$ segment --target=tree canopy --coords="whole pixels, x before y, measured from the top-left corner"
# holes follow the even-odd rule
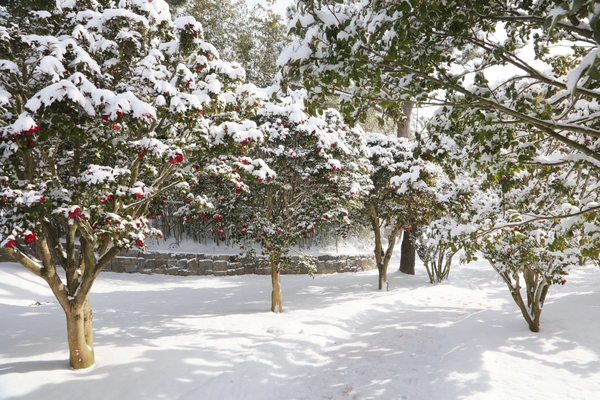
[[[273,82],[277,72],[276,61],[280,52],[287,43],[286,29],[282,16],[271,9],[275,0],[268,0],[266,6],[257,1],[250,5],[244,0],[189,0],[182,9],[182,13],[194,16],[203,26],[205,39],[216,47],[222,59],[232,62],[240,63],[246,72],[248,81],[262,87],[270,86]]]

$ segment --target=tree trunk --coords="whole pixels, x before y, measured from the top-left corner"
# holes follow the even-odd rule
[[[405,229],[403,236],[401,248],[401,253],[400,266],[399,268],[400,272],[407,274],[414,275],[415,273],[416,248],[410,239],[410,234]],[[404,120],[397,123],[397,137],[410,138],[410,125],[412,112],[414,105],[410,100],[404,103],[402,108],[405,118]],[[414,226],[410,228],[414,233]]]
[[[404,103],[402,108],[405,119],[397,123],[397,137],[410,138],[410,126],[412,111],[414,106],[414,102],[408,101]]]
[[[75,369],[81,369],[91,367],[95,361],[93,346],[92,321],[92,311],[87,298],[82,305],[71,304],[68,310],[65,311],[67,322],[67,333],[70,356],[70,365]]]
[[[523,274],[524,275],[527,304],[521,293],[520,277],[518,273],[512,274],[513,281],[509,272],[500,272],[495,268],[503,279],[507,285],[515,302],[519,307],[524,318],[528,324],[529,328],[532,332],[539,332],[540,326],[541,314],[543,307],[550,285],[549,279],[538,274],[526,267]]]
[[[380,263],[383,265],[378,265],[379,277],[379,284],[378,286],[379,290],[382,290],[384,286],[384,283],[387,284],[387,267],[388,267],[387,263]]]
[[[401,246],[400,272],[407,274],[414,275],[415,273],[416,251],[416,247],[413,241],[411,233],[415,231],[416,227],[411,227],[411,232],[410,232],[405,230],[403,236]]]
[[[282,293],[280,279],[279,266],[272,266],[272,303],[271,312],[275,312],[276,307],[278,307],[278,312],[281,313],[282,311]]]

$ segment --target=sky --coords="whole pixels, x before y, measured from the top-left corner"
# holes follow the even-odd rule
[[[292,4],[294,0],[277,0],[275,5],[274,10],[284,16],[285,16],[286,8]],[[248,0],[249,5],[250,4],[254,2],[252,0]]]

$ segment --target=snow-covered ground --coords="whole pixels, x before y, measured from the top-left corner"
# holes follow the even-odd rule
[[[415,277],[396,273],[397,259],[389,272],[390,292],[376,291],[376,272],[315,276],[283,276],[284,314],[270,313],[270,280],[267,276],[191,277],[102,273],[94,286],[91,300],[95,313],[94,323],[97,364],[88,370],[76,371],[69,369],[64,316],[46,285],[17,264],[0,263],[0,399],[218,399],[511,399],[597,399],[600,393],[600,269],[589,266],[573,270],[565,286],[552,286],[542,318],[541,333],[531,334],[503,283],[484,261],[454,268],[447,283],[430,285],[421,264]]]

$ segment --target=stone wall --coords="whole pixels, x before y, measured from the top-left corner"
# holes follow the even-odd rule
[[[130,250],[121,252],[103,271],[135,273],[176,275],[182,276],[199,275],[210,275],[219,276],[253,274],[270,275],[272,270],[268,267],[264,267],[243,259],[239,261],[237,256],[227,255],[215,255],[172,253],[146,253],[136,250]],[[374,256],[365,254],[361,255],[323,255],[314,257],[317,267],[316,274],[325,274],[349,272],[358,272],[376,269]],[[298,268],[290,268],[281,273],[286,274],[303,274],[307,273],[306,269]],[[12,261],[4,252],[0,250],[0,261]]]
[[[182,276],[197,275],[209,275],[220,276],[254,274],[271,275],[271,267],[264,267],[245,259],[240,260],[237,256],[172,253],[144,253],[140,251],[129,250],[123,252],[114,259],[112,263],[105,268],[106,271],[136,273],[178,275]],[[316,274],[324,274],[367,271],[376,268],[373,256],[365,255],[324,255],[315,257],[317,268]],[[289,268],[281,273],[286,274],[307,274],[306,268]]]

